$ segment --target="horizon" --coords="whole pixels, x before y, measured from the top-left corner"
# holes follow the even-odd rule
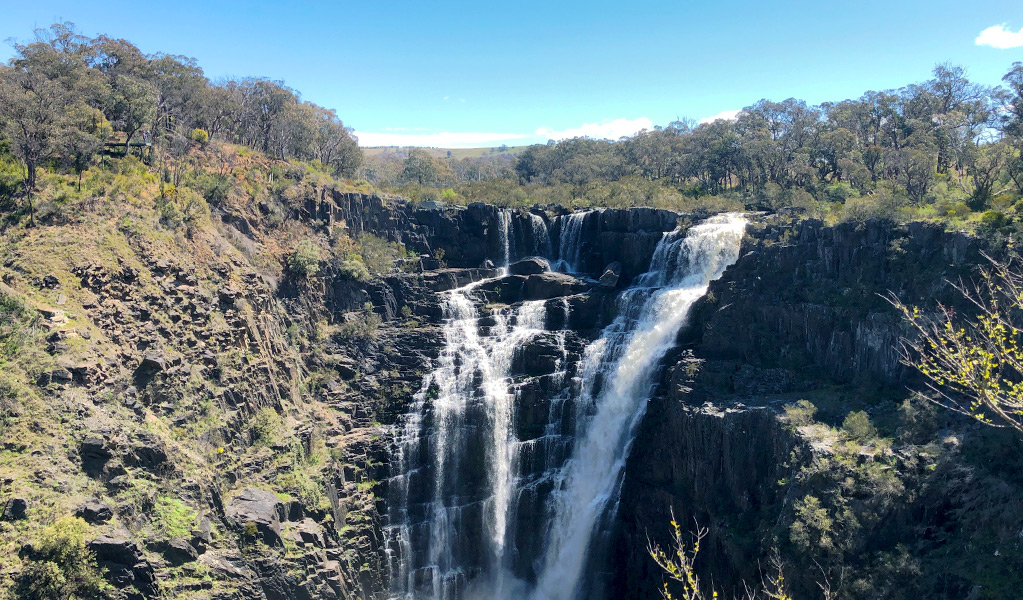
[[[1014,61],[1023,60],[1023,6],[1006,2],[978,2],[968,14],[951,22],[943,17],[954,4],[913,2],[892,6],[871,1],[836,19],[803,1],[779,11],[747,1],[685,7],[644,1],[629,15],[618,14],[611,3],[567,3],[555,6],[534,2],[509,8],[445,2],[423,6],[410,3],[328,6],[303,3],[284,13],[268,2],[206,6],[190,0],[174,8],[109,3],[74,3],[61,0],[41,7],[5,2],[4,63],[14,55],[10,42],[31,39],[33,29],[61,21],[72,21],[81,33],[127,39],[148,54],[160,52],[193,57],[211,80],[253,76],[284,82],[304,99],[334,110],[365,147],[483,148],[526,145],[581,136],[614,140],[682,118],[703,122],[733,116],[762,98],[778,101],[793,97],[811,104],[857,98],[869,90],[895,89],[928,80],[935,65],[947,62],[964,67],[974,82],[996,86]],[[727,22],[732,29],[726,39],[712,23]],[[205,23],[232,23],[230,27],[211,31]],[[872,17],[884,6],[886,18],[879,24]],[[698,23],[681,30],[677,24]]]

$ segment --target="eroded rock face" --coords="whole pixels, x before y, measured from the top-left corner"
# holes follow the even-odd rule
[[[236,523],[237,528],[242,531],[247,532],[249,527],[253,527],[255,531],[268,546],[278,546],[284,543],[281,537],[281,523],[286,517],[284,504],[274,493],[266,490],[253,488],[246,488],[241,493],[230,500],[226,506],[226,517]]]
[[[691,324],[680,334],[680,344],[693,354],[675,353],[637,433],[623,483],[612,579],[606,583],[611,597],[638,600],[656,595],[663,577],[645,551],[647,535],[663,544],[670,520],[708,527],[710,532],[700,549],[701,577],[712,579],[725,596],[742,591],[741,581],[759,581],[758,552],[778,535],[787,540],[782,517],[791,492],[782,482],[792,481],[796,469],[812,460],[812,449],[778,420],[779,407],[821,387],[847,385],[889,394],[903,393],[915,375],[900,364],[896,344],[903,331],[898,313],[881,295],[892,292],[908,303],[926,306],[938,301],[952,306],[958,301],[950,286],[977,257],[977,246],[964,236],[921,224],[899,227],[879,221],[830,227],[812,220],[779,223],[768,219],[751,223],[739,260],[718,279],[693,311]],[[814,594],[812,577],[795,581]]]
[[[107,570],[107,579],[117,587],[122,588],[133,587],[146,598],[153,597],[159,593],[155,574],[152,566],[146,559],[136,543],[127,538],[114,535],[103,535],[87,543],[88,548],[94,552],[99,566]]]

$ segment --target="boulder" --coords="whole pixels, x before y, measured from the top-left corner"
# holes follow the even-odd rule
[[[136,387],[140,389],[145,387],[157,374],[165,370],[168,365],[168,359],[163,353],[153,351],[145,354],[141,362],[134,372],[134,383]]]
[[[113,515],[112,509],[96,497],[85,502],[76,510],[75,515],[81,518],[90,524],[99,524],[107,521],[111,519]]]
[[[10,498],[4,505],[2,512],[0,512],[0,518],[5,521],[25,520],[28,506],[27,500],[20,498]]]
[[[606,288],[614,288],[618,282],[622,272],[622,266],[620,262],[616,261],[611,263],[605,268],[598,281],[599,285]]]
[[[146,597],[152,597],[157,595],[156,578],[153,568],[144,557],[138,546],[133,541],[114,535],[103,535],[87,543],[88,548],[95,553],[98,566],[106,570],[106,577],[115,587],[122,588],[133,586]]]
[[[494,302],[506,304],[510,304],[516,302],[521,299],[523,286],[527,278],[521,275],[509,275],[480,284],[477,288],[483,295],[487,302]]]
[[[508,266],[508,273],[511,275],[533,275],[548,272],[551,270],[549,262],[543,258],[537,257],[529,257],[515,262]]]
[[[277,546],[282,545],[281,530],[281,523],[285,518],[285,508],[283,502],[273,493],[265,490],[253,488],[247,488],[230,500],[226,507],[226,516],[234,523],[237,528],[244,530],[250,523],[254,525],[256,534],[269,546]]]
[[[549,272],[530,276],[526,280],[523,286],[523,300],[544,300],[552,298],[577,294],[587,291],[591,286],[583,281],[570,275],[556,272]]]
[[[197,560],[199,555],[197,551],[189,542],[182,539],[172,539],[162,544],[159,551],[171,566],[180,566],[186,563]]]
[[[161,471],[166,464],[168,457],[161,441],[154,436],[147,434],[142,434],[132,445],[124,457],[125,463],[129,466],[142,468],[152,472]]]
[[[80,454],[83,471],[92,476],[97,476],[101,474],[112,455],[104,439],[96,436],[89,436],[84,439],[80,446]]]

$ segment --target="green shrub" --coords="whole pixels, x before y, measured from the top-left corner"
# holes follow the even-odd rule
[[[261,446],[269,446],[279,440],[283,426],[282,419],[272,407],[263,407],[252,418],[249,423],[249,430],[253,445]]]
[[[216,206],[226,201],[232,186],[230,180],[225,176],[213,173],[203,173],[195,179],[194,184],[198,189],[206,201]]]
[[[843,207],[843,217],[845,221],[862,222],[872,219],[882,219],[892,221],[897,220],[898,214],[899,202],[887,193],[879,193],[869,196],[848,198]]]
[[[997,210],[986,210],[981,216],[981,225],[990,229],[996,229],[1006,225],[1006,216],[1001,212]]]
[[[383,238],[367,233],[359,234],[357,241],[360,249],[359,255],[369,273],[373,275],[380,275],[391,271],[396,260],[407,255],[404,246],[397,243],[389,242]]]
[[[854,411],[849,413],[843,421],[842,428],[847,437],[853,440],[866,440],[871,439],[877,436],[877,432],[874,426],[872,425],[866,412],[862,411]]]
[[[15,596],[27,600],[82,600],[106,597],[106,592],[109,587],[104,580],[94,554],[85,544],[85,537],[88,527],[84,520],[78,518],[64,517],[42,531],[36,541],[31,558],[27,561],[16,583]]]
[[[209,134],[206,130],[199,128],[194,128],[189,134],[189,139],[202,145],[205,145],[209,140]]]
[[[802,399],[793,404],[786,404],[784,407],[784,415],[790,427],[797,428],[812,423],[818,408],[808,400]]]
[[[295,274],[302,277],[311,277],[317,274],[320,268],[321,257],[319,247],[310,240],[303,240],[298,243],[288,259],[288,266],[290,271]]]
[[[790,539],[795,545],[805,552],[816,554],[821,551],[829,552],[834,550],[833,533],[833,520],[829,515],[827,509],[822,506],[819,499],[811,495],[807,495],[795,503],[794,509],[796,518],[790,527]]]

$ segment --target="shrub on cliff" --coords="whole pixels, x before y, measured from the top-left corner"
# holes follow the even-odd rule
[[[109,587],[103,579],[101,569],[97,566],[95,554],[86,547],[85,536],[88,526],[81,518],[64,517],[42,531],[33,547],[31,556],[18,579],[15,591],[16,597],[28,600],[82,600],[106,597],[105,591]]]
[[[287,262],[289,270],[293,273],[301,277],[312,277],[318,273],[320,266],[321,258],[319,249],[311,240],[301,240],[296,246],[288,258]]]
[[[848,414],[844,420],[842,425],[842,429],[846,436],[850,439],[859,441],[866,440],[876,437],[877,431],[869,419],[868,415],[863,411],[853,411]]]

